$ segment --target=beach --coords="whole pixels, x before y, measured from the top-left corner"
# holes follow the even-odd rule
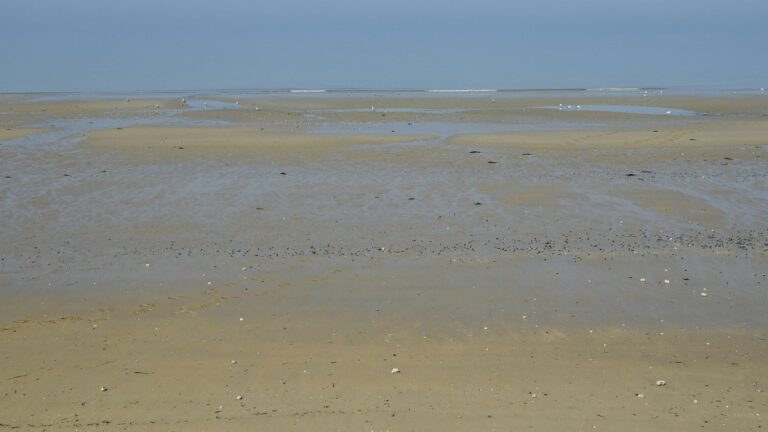
[[[303,430],[376,431],[465,430],[761,430],[768,411],[768,223],[768,97],[758,94],[638,92],[413,93],[408,92],[107,95],[5,95],[0,98],[0,374],[0,430]],[[637,108],[662,110],[652,115],[627,112]]]

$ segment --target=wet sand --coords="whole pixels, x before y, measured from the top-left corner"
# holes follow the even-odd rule
[[[0,142],[3,141],[10,140],[21,137],[37,133],[44,131],[43,129],[27,128],[21,128],[15,129],[10,127],[8,128],[0,129]]]
[[[767,97],[556,98],[286,97],[233,98],[213,95],[182,106],[176,98],[145,101],[38,100],[31,96],[0,98],[1,126],[32,133],[0,135],[0,371],[0,429],[39,430],[390,430],[761,430],[766,413],[765,372],[768,368],[768,234]],[[551,104],[607,104],[646,104],[708,113],[693,118],[537,109]],[[203,100],[232,104],[209,110]]]

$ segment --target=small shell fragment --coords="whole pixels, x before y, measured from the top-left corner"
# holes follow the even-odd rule
[[[668,383],[664,380],[657,380],[655,384],[657,386],[664,386]]]
[[[398,368],[394,368],[391,370],[391,374],[396,374],[400,373],[400,369]]]

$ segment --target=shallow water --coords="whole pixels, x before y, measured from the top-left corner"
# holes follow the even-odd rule
[[[663,107],[642,106],[630,105],[560,105],[556,106],[550,106],[540,107],[544,109],[567,111],[610,112],[631,114],[652,115],[685,116],[693,116],[702,115],[702,113],[687,110]]]

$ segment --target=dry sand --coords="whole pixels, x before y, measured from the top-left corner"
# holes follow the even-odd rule
[[[408,142],[429,140],[435,138],[428,135],[304,135],[278,130],[267,130],[261,128],[228,127],[206,128],[189,128],[133,127],[133,128],[96,131],[88,134],[88,144],[96,148],[123,152],[155,158],[161,157],[178,159],[183,158],[252,158],[287,161],[293,160],[316,161],[332,157],[340,151],[354,145],[365,145]]]
[[[27,97],[2,98],[5,125],[54,127],[12,142],[19,128],[0,137],[0,429],[17,430],[408,430],[762,430],[767,411],[766,374],[768,367],[768,278],[768,179],[766,98],[709,97],[613,98],[611,104],[648,104],[714,113],[707,117],[681,118],[537,110],[564,99],[417,98],[408,96],[379,99],[326,97],[240,100],[240,110],[177,109],[178,102],[157,99],[158,109],[144,101],[79,101],[29,102]],[[374,105],[379,109],[453,109],[445,112],[345,112]],[[566,103],[605,103],[606,99],[572,98]]]
[[[452,137],[448,143],[468,146],[491,147],[506,147],[528,149],[545,149],[576,150],[606,148],[643,148],[670,147],[678,151],[684,151],[688,148],[697,149],[703,147],[727,147],[760,146],[765,145],[768,134],[768,121],[736,121],[726,122],[722,121],[692,126],[670,126],[649,130],[616,130],[506,133],[484,134],[463,134]]]
[[[728,331],[670,331],[521,324],[516,329],[488,327],[450,328],[437,332],[386,319],[350,320],[346,317],[284,314],[284,306],[271,310],[275,300],[268,295],[231,294],[232,287],[191,295],[145,296],[146,303],[116,303],[73,316],[32,314],[47,308],[22,304],[30,318],[5,324],[3,331],[3,427],[27,430],[238,430],[249,427],[264,430],[564,430],[757,430],[766,408],[765,366],[768,361],[768,342],[763,334]]]

